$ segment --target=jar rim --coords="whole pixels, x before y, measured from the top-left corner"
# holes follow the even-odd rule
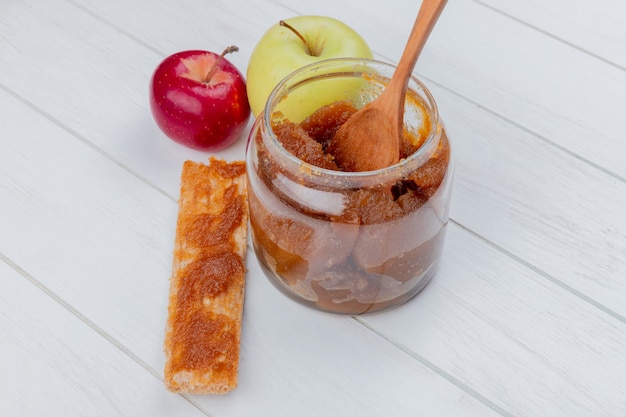
[[[411,81],[414,85],[408,88],[414,91],[418,87],[418,92],[429,106],[425,109],[430,120],[430,130],[425,140],[413,154],[388,167],[367,171],[342,171],[323,168],[306,162],[300,159],[283,147],[274,132],[271,126],[273,104],[280,100],[299,85],[314,78],[321,78],[320,76],[314,77],[313,74],[322,70],[332,71],[333,68],[345,70],[345,65],[353,65],[355,74],[376,73],[370,69],[377,66],[394,71],[396,66],[390,63],[375,59],[365,58],[333,58],[316,62],[302,67],[283,78],[270,93],[265,107],[259,118],[255,121],[255,125],[262,123],[264,129],[269,135],[269,143],[274,150],[280,153],[291,172],[305,172],[308,179],[321,178],[338,180],[342,182],[373,183],[384,183],[390,177],[399,179],[413,171],[428,160],[433,153],[442,129],[438,108],[433,96],[426,86],[415,75],[411,75]],[[289,83],[297,77],[307,73],[312,74],[289,88]],[[331,77],[332,73],[324,74],[323,78]],[[253,125],[252,132],[256,131],[257,126]]]

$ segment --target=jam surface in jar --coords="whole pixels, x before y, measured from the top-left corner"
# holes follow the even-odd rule
[[[339,101],[321,108],[300,123],[296,123],[277,116],[271,126],[274,135],[285,150],[303,162],[298,172],[290,171],[274,158],[266,146],[260,130],[254,138],[258,160],[254,184],[249,188],[250,219],[254,246],[261,265],[269,275],[278,278],[273,281],[282,291],[300,301],[326,311],[349,314],[358,314],[386,309],[408,300],[423,288],[434,274],[441,253],[448,216],[450,149],[444,130],[424,162],[398,179],[361,187],[338,187],[318,181],[313,184],[306,181],[307,165],[334,171],[344,171],[329,151],[328,144],[341,125],[357,110],[349,101]],[[431,131],[430,121],[426,116],[421,127],[412,131],[405,130],[401,148],[401,158],[408,158],[423,145]]]

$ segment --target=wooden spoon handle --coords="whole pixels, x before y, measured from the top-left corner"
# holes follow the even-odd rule
[[[406,90],[408,82],[419,56],[431,32],[443,10],[448,0],[423,0],[408,40],[397,67],[387,88],[391,90],[399,89],[404,93]],[[404,100],[404,94],[401,93],[400,97]]]

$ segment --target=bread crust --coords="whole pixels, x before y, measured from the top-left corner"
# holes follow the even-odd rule
[[[183,392],[201,394],[221,394],[229,392],[237,386],[243,304],[248,215],[245,165],[243,161],[228,162],[211,157],[208,165],[190,161],[184,163],[181,178],[181,185],[168,310],[164,347],[165,355],[164,381],[167,389],[173,392]]]

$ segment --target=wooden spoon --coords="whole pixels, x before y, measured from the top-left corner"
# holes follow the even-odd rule
[[[412,30],[400,60],[388,85],[378,97],[350,117],[338,131],[330,142],[328,150],[334,156],[338,166],[347,171],[366,171],[379,169],[387,167],[399,161],[403,129],[403,121],[405,97],[409,80],[417,60],[429,36],[445,5],[448,0],[423,0]]]

